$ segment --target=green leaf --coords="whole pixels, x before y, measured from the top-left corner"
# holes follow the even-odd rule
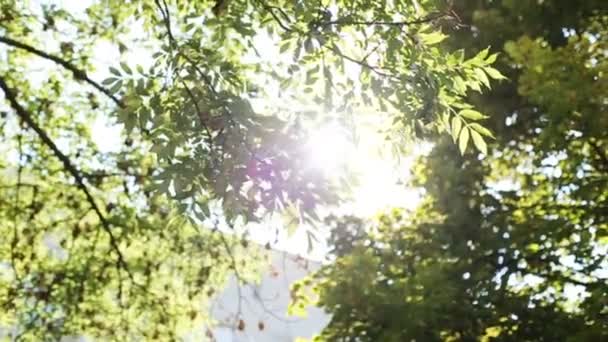
[[[128,134],[132,132],[136,124],[137,118],[135,115],[127,115],[124,122],[125,128],[125,130],[127,133]]]
[[[439,31],[435,31],[437,32],[429,33],[430,34],[420,33],[419,35],[422,42],[427,45],[433,45],[439,43],[447,38],[447,35],[446,35]]]
[[[482,135],[492,138],[494,138],[494,136],[491,131],[477,123],[470,123],[468,127],[476,131]]]
[[[459,115],[465,118],[472,120],[479,120],[487,118],[488,117],[484,115],[477,111],[470,109],[464,109],[459,112]]]
[[[498,80],[502,80],[507,78],[503,75],[497,70],[491,67],[487,67],[483,69],[485,70],[485,72],[492,78]]]
[[[491,88],[489,79],[488,78],[485,72],[480,68],[475,68],[474,71],[478,78],[487,88]]]
[[[460,134],[459,141],[459,147],[461,154],[464,154],[466,150],[469,139],[469,131],[466,127],[464,128],[463,128]]]
[[[110,73],[111,73],[117,76],[121,76],[121,74],[119,70],[113,67],[110,67],[109,69]]]
[[[442,116],[442,120],[443,126],[446,131],[451,133],[451,130],[450,117],[448,113],[443,113]]]
[[[279,51],[281,54],[284,53],[290,48],[291,42],[292,41],[288,40],[282,43],[279,49]]]
[[[121,89],[123,83],[122,80],[120,80],[112,86],[109,90],[110,93],[114,95],[115,94]]]
[[[464,80],[460,76],[456,76],[453,80],[454,84],[454,89],[460,94],[465,94],[466,92],[466,84]]]
[[[123,70],[128,74],[130,75],[132,74],[132,70],[131,69],[125,62],[121,62],[120,65]]]
[[[476,148],[484,154],[487,154],[487,146],[482,136],[477,132],[473,130],[471,130],[471,137]]]
[[[474,61],[479,62],[484,61],[487,56],[489,52],[489,47],[479,52],[473,59]]]
[[[462,126],[462,122],[460,118],[460,117],[455,116],[454,118],[453,116],[452,123],[451,132],[453,139],[453,140],[455,143],[460,132]]]
[[[486,61],[489,65],[490,64],[494,63],[496,61],[497,57],[499,54],[500,53],[495,53],[491,55],[486,59]]]
[[[116,82],[117,80],[118,82],[118,79],[113,77],[110,77],[102,81],[102,85],[108,86]]]
[[[481,93],[481,91],[480,82],[473,80],[471,80],[468,84],[470,88],[480,93]]]

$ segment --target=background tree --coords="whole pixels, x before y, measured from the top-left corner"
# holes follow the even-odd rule
[[[490,45],[504,51],[498,62],[499,68],[511,79],[490,92],[472,98],[490,117],[488,125],[496,135],[487,154],[459,156],[453,143],[444,137],[433,137],[434,149],[419,165],[415,182],[426,190],[427,199],[415,213],[409,214],[396,209],[369,223],[338,220],[333,239],[337,260],[309,279],[296,286],[294,311],[313,301],[332,314],[332,321],[317,340],[334,341],[600,341],[608,338],[608,263],[606,259],[608,247],[608,131],[606,65],[606,3],[601,1],[570,2],[554,1],[460,1],[455,6],[464,26],[446,43],[453,48]],[[305,291],[310,285],[315,289],[315,297]]]
[[[0,323],[9,328],[13,339],[34,340],[56,339],[66,335],[87,335],[93,338],[127,340],[173,340],[194,329],[204,335],[201,325],[210,323],[204,307],[230,269],[241,282],[254,278],[256,258],[242,256],[248,242],[222,232],[248,232],[246,222],[260,223],[272,213],[290,212],[293,222],[316,221],[316,208],[335,202],[339,194],[332,183],[307,165],[301,145],[308,129],[325,120],[338,118],[344,121],[359,109],[378,112],[393,123],[386,134],[404,140],[448,130],[448,122],[483,119],[464,99],[467,93],[489,85],[488,78],[502,78],[490,65],[496,57],[485,50],[466,60],[461,52],[449,52],[437,45],[447,37],[440,32],[441,25],[458,25],[458,19],[450,6],[436,6],[426,1],[369,2],[357,0],[323,1],[169,1],[163,0],[74,2],[63,8],[55,2],[0,0],[0,88],[2,93],[0,202],[1,236]],[[100,119],[114,123],[123,140],[104,151],[92,137],[92,123]],[[454,133],[463,152],[471,136],[490,134],[480,125],[466,125]],[[103,61],[104,54],[114,51],[111,63]],[[484,150],[483,139],[474,139],[475,146]]]

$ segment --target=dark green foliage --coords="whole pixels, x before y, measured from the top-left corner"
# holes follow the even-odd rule
[[[510,78],[491,91],[471,98],[490,118],[488,122],[496,138],[488,146],[489,153],[483,156],[459,155],[456,146],[442,137],[434,137],[434,150],[419,162],[415,183],[426,189],[427,199],[412,216],[398,210],[382,215],[370,225],[367,236],[344,234],[332,238],[339,251],[337,260],[306,281],[315,288],[315,296],[296,298],[319,304],[333,315],[332,321],[317,339],[331,341],[598,341],[608,340],[608,117],[606,1],[458,1],[455,8],[465,24],[471,25],[450,34],[449,46],[474,50],[491,43],[496,52],[504,49],[498,60],[499,69]]]

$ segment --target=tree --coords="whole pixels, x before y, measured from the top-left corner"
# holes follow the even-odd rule
[[[289,212],[298,221],[316,222],[315,209],[338,200],[335,185],[307,166],[300,146],[308,127],[331,118],[322,111],[342,119],[364,107],[381,113],[394,122],[389,134],[412,139],[447,129],[447,122],[483,119],[464,98],[468,93],[489,86],[488,78],[503,78],[490,64],[496,57],[485,50],[466,60],[462,51],[449,52],[438,45],[446,38],[439,26],[459,24],[452,8],[425,1],[405,1],[370,4],[359,0],[321,1],[169,1],[163,0],[78,2],[82,8],[57,6],[54,2],[1,0],[0,5],[0,88],[3,94],[1,126],[3,156],[0,182],[2,219],[0,257],[3,266],[0,281],[0,323],[13,329],[13,339],[38,340],[78,334],[105,339],[175,339],[210,322],[204,307],[230,269],[242,283],[255,277],[256,259],[242,255],[248,241],[228,232],[248,232],[247,222],[260,222],[273,213]],[[115,122],[123,140],[103,151],[92,138],[91,123],[97,120]],[[489,136],[488,131],[478,124],[458,129],[460,151],[466,150],[469,136]],[[116,52],[111,63],[99,62],[110,51]],[[486,148],[482,138],[472,140],[479,149]]]
[[[340,341],[598,341],[608,339],[608,283],[607,278],[608,214],[608,137],[606,71],[606,3],[601,1],[572,2],[550,1],[461,1],[455,7],[468,29],[452,33],[448,45],[458,48],[489,44],[504,51],[496,65],[510,78],[491,91],[470,99],[491,116],[488,123],[497,138],[490,143],[488,154],[459,156],[452,142],[442,137],[434,137],[434,150],[420,162],[415,182],[426,190],[427,198],[416,212],[409,214],[397,209],[382,215],[372,222],[350,219],[333,221],[336,261],[296,286],[294,310],[315,302],[332,314],[332,321],[317,340]]]

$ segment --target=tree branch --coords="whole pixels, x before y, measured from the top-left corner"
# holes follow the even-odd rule
[[[342,53],[334,43],[331,47],[324,46],[329,50],[341,58],[349,61],[372,71],[380,76],[390,78],[396,78],[395,75],[386,73],[378,69],[380,68],[366,63],[367,56],[362,60],[358,60]],[[428,22],[446,16],[445,13],[439,16],[427,17],[407,22],[391,22],[393,23],[385,22],[341,22],[337,21],[322,23],[320,23],[321,26],[328,25],[342,24],[353,25],[363,25],[372,23],[375,25],[404,25]],[[268,5],[262,0],[256,1],[267,11],[270,13],[274,20],[281,28],[287,32],[292,32],[295,31],[283,23],[273,11],[274,7]],[[298,33],[305,35],[306,33],[297,30]]]
[[[274,9],[278,9],[281,14],[286,18],[286,14],[279,8],[272,6],[268,5],[264,2],[260,0],[258,0],[258,2],[273,18],[276,23],[284,30],[288,32],[292,32],[292,29],[282,22],[282,20],[278,18],[279,17],[275,14]]]
[[[82,81],[87,83],[95,88],[99,91],[104,94],[120,107],[123,107],[123,103],[107,89],[90,78],[87,75],[85,71],[80,69],[69,62],[59,57],[47,53],[29,45],[20,42],[7,37],[0,37],[0,42],[5,44],[31,53],[48,60],[52,61],[57,64],[72,72],[76,80]]]
[[[366,64],[365,59],[369,58],[366,56],[364,60],[358,60],[342,53],[334,43],[331,47],[325,47],[338,56],[345,60],[349,61],[358,65],[362,67],[370,70],[380,76],[390,78],[397,78],[397,75],[391,74],[381,71],[379,67],[374,66],[367,63]]]
[[[31,115],[18,101],[15,93],[10,88],[3,77],[0,77],[0,87],[3,91],[6,99],[17,114],[31,129],[33,129],[46,146],[50,148],[53,153],[62,163],[66,171],[74,177],[77,188],[84,193],[88,202],[98,217],[103,227],[110,239],[110,245],[117,255],[117,263],[125,269],[132,281],[133,277],[129,270],[123,255],[119,248],[117,240],[112,231],[109,223],[99,208],[79,171],[71,161],[68,156],[61,151],[49,136],[33,119]]]
[[[320,26],[342,25],[343,26],[388,26],[401,27],[411,25],[422,24],[432,22],[439,19],[450,16],[449,14],[442,13],[437,15],[431,15],[409,21],[397,21],[393,22],[387,21],[349,21],[344,18],[333,21],[319,23]]]

